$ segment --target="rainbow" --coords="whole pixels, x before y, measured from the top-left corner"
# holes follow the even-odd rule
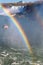
[[[25,33],[22,28],[18,22],[15,17],[12,16],[9,12],[7,8],[5,8],[2,4],[1,6],[6,14],[9,16],[16,26],[20,32],[28,48],[30,53],[32,54],[33,53],[32,50],[31,46]]]

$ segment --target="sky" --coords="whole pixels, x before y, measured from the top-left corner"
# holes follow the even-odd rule
[[[3,3],[14,2],[22,1],[27,2],[34,2],[38,0],[0,0],[0,3]]]

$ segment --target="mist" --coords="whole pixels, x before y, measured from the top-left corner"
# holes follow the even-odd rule
[[[21,26],[21,25],[25,32],[27,36],[31,46],[33,49],[34,50],[37,52],[39,51],[39,52],[43,52],[42,50],[43,50],[43,3],[40,4],[35,4],[31,6],[25,6],[25,8],[23,14],[25,14],[23,16],[20,17],[16,15],[15,17],[16,17]],[[35,50],[36,49],[36,50]],[[40,51],[41,50],[41,51]]]
[[[22,49],[26,48],[25,42],[20,32],[16,26],[10,18],[11,17],[0,15],[0,46],[7,47],[9,47],[13,48],[11,47],[16,48]],[[6,25],[9,27],[7,29],[3,27]]]

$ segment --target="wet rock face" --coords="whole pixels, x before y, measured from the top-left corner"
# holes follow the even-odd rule
[[[27,13],[34,11],[33,10],[33,6],[30,6],[28,5],[24,7],[24,10],[28,12]]]
[[[26,11],[28,13],[35,12],[33,11],[38,10],[43,7],[43,2],[41,3],[35,3],[31,5],[24,6],[24,11]]]

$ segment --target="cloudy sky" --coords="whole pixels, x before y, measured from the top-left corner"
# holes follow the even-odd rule
[[[5,2],[3,3],[8,2],[16,2],[20,1],[29,2],[34,2],[38,0],[0,0],[0,4],[1,3]]]

